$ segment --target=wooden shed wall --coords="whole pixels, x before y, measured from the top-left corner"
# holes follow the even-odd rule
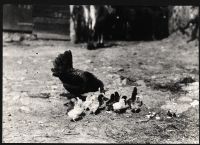
[[[32,8],[32,6],[30,5],[20,5],[8,4],[4,4],[3,7],[3,30],[16,31],[30,31],[30,33],[33,29]]]
[[[65,6],[61,5],[22,5],[6,4],[4,5],[3,6],[3,30],[8,31],[28,31],[38,35],[38,38],[55,39],[69,39],[69,28],[70,30],[69,22],[70,14],[68,5]]]

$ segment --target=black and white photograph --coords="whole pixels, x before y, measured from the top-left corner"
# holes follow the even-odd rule
[[[2,22],[3,27],[2,34],[3,65],[2,88],[2,143],[87,143],[160,144],[199,144],[199,7],[192,5],[155,5],[150,6],[124,5],[77,5],[38,3],[29,4],[11,3],[2,4],[3,11]]]

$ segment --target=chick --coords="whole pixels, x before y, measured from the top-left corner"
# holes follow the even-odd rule
[[[90,113],[92,114],[96,114],[98,109],[100,105],[99,98],[100,98],[100,94],[97,98],[97,96],[93,96],[92,99],[92,103],[89,107]]]
[[[110,97],[110,98],[106,104],[107,107],[106,108],[107,111],[109,111],[113,110],[113,104],[117,102],[119,102],[120,98],[120,96],[118,92],[116,90],[113,95],[112,93]]]
[[[127,102],[131,108],[131,105],[134,101],[135,103],[137,92],[137,88],[135,86],[132,92],[131,98],[128,99]]]
[[[89,110],[90,107],[93,101],[92,102],[92,97],[94,96],[91,95],[87,97],[86,100],[85,102],[84,100],[83,106],[85,110]]]
[[[177,115],[175,114],[176,113],[171,110],[168,110],[167,115],[170,117],[168,118],[177,117]]]
[[[112,106],[115,102],[115,95],[113,94],[111,94],[110,98],[106,103],[106,110],[109,111],[113,110],[113,106]]]
[[[66,103],[63,105],[67,106],[67,112],[68,112],[73,109],[75,104],[76,100],[77,99],[73,98],[71,99]]]
[[[113,110],[116,112],[121,113],[119,112],[124,111],[129,107],[127,103],[126,102],[127,96],[123,96],[119,101],[119,102],[114,103],[113,106]]]
[[[118,92],[116,92],[118,91],[114,92],[115,97],[114,101],[115,100],[114,102],[119,102],[120,98],[120,96]]]
[[[85,110],[89,110],[89,109],[91,106],[94,100],[93,97],[101,95],[101,97],[102,99],[100,101],[100,102],[104,101],[103,100],[102,101],[104,95],[103,94],[101,89],[99,88],[97,92],[89,93],[89,95],[86,99],[83,105]]]
[[[143,101],[139,99],[141,98],[140,97],[136,97],[136,98],[135,102],[132,102],[131,105],[131,111],[134,113],[139,113],[141,110],[141,106],[143,105]]]
[[[109,99],[107,98],[102,94],[99,94],[98,98],[99,104],[99,109],[105,109],[106,105],[106,101]]]
[[[76,100],[75,105],[73,109],[68,112],[68,115],[71,120],[75,121],[77,121],[75,120],[80,118],[82,113],[84,112],[83,103],[81,99],[77,98],[77,102]]]

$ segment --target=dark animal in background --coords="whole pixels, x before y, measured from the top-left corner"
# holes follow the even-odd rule
[[[69,92],[73,94],[77,94],[77,95],[89,92],[93,92],[98,91],[99,87],[101,92],[104,92],[104,85],[102,81],[100,80],[95,76],[92,73],[85,71],[73,68],[72,52],[69,50],[67,51],[65,51],[64,54],[59,54],[56,58],[53,63],[54,66],[55,67],[50,70],[53,72],[53,76],[59,78],[63,84],[64,88]]]
[[[85,21],[86,13],[84,13],[84,6],[80,5],[70,5],[70,16],[72,20],[71,24],[73,28],[74,29],[76,34],[75,33],[75,38],[71,38],[74,39],[74,43],[80,43],[86,41],[87,41],[88,33],[87,22]]]
[[[88,21],[89,34],[87,48],[90,49],[94,49],[98,47],[104,47],[104,43],[105,27],[107,27],[106,24],[109,18],[109,14],[110,16],[113,10],[110,6],[104,5],[91,5],[87,7],[84,7],[88,9],[84,11],[86,12],[88,11],[89,16],[87,21]],[[97,44],[95,46],[95,40],[97,40]]]

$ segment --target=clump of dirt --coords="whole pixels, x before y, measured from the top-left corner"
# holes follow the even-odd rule
[[[180,84],[176,82],[177,83],[171,82],[167,82],[169,83],[163,84],[159,83],[151,85],[152,88],[158,90],[167,91],[171,91],[173,93],[183,92],[182,88]]]
[[[189,83],[192,83],[196,81],[191,77],[190,76],[188,77],[183,78],[178,82],[186,85]]]
[[[187,85],[187,84],[195,82],[195,81],[191,76],[187,76],[187,77],[180,78],[179,80],[172,80],[164,82],[159,82],[151,80],[145,80],[146,85],[151,87],[152,89],[164,91],[164,92],[166,91],[170,91],[172,93],[186,93],[188,92],[182,89],[183,85]]]

